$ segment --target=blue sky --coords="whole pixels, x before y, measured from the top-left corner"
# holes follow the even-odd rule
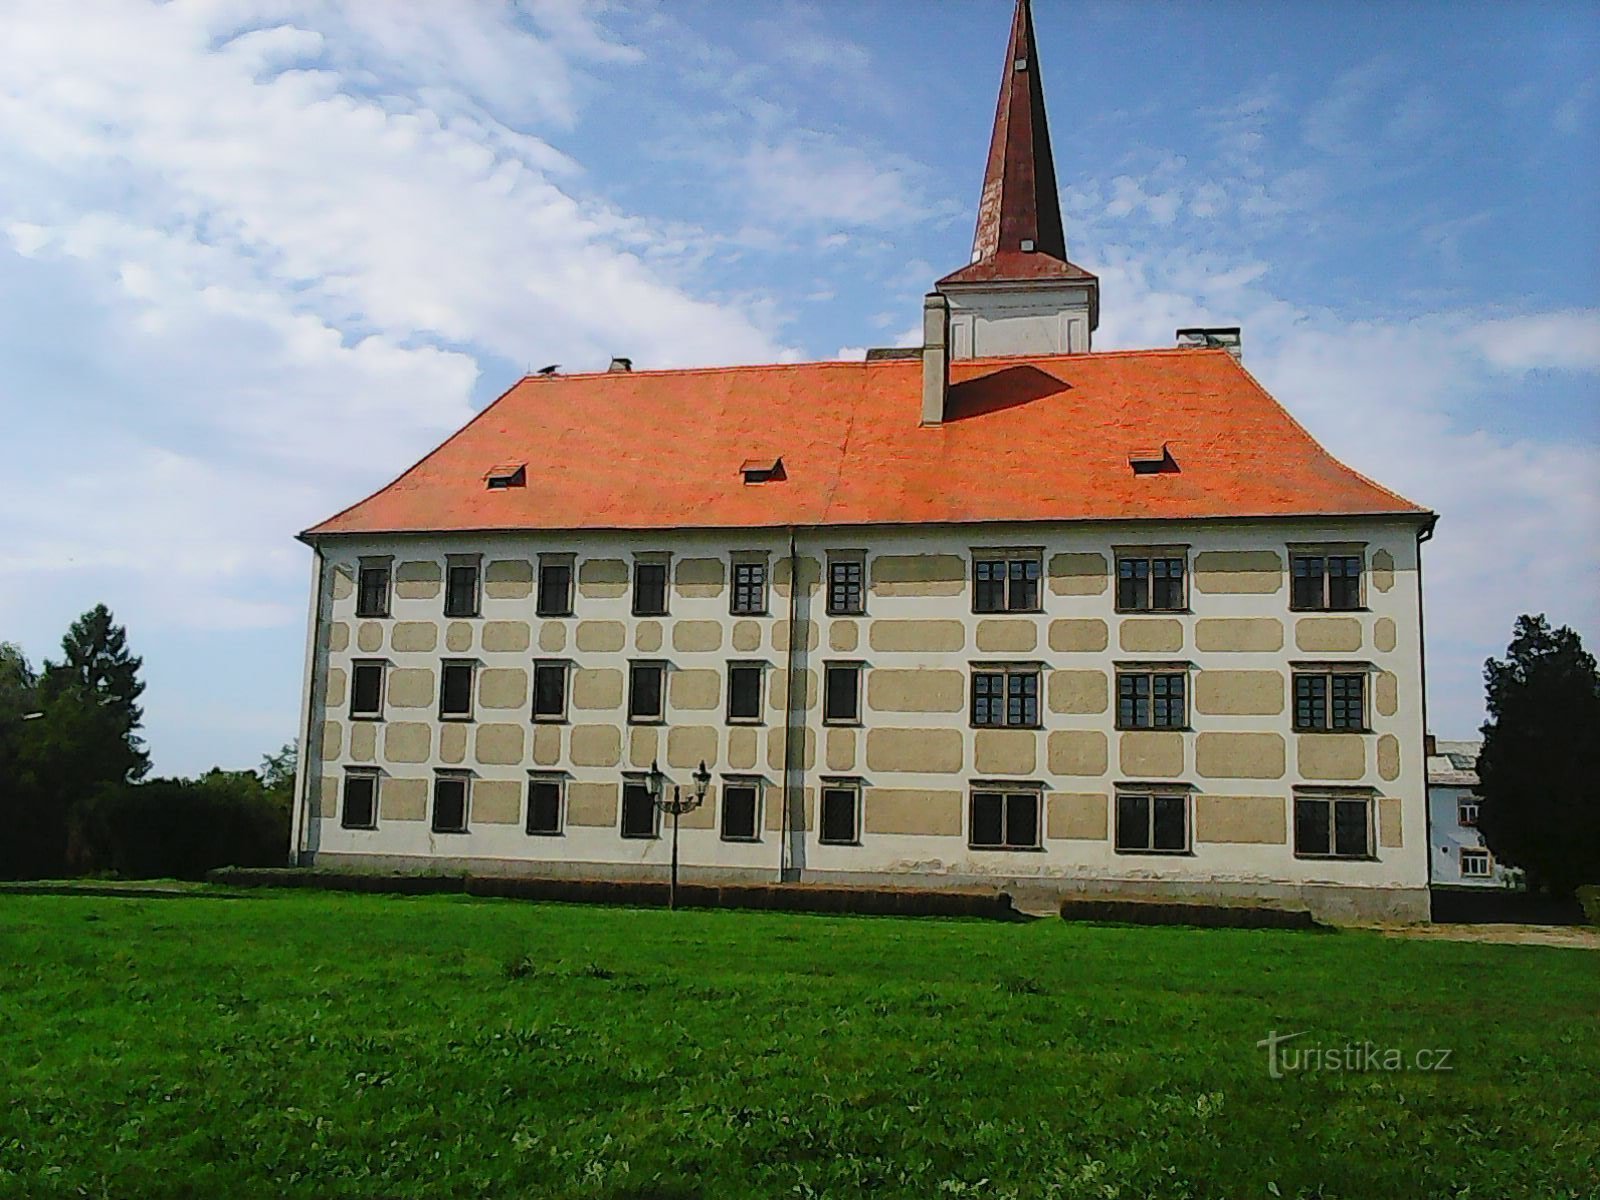
[[[627,353],[642,367],[831,357],[911,339],[928,284],[966,260],[1011,0],[732,3],[318,4],[286,0],[0,3],[0,404],[8,463],[0,478],[0,636],[43,658],[74,615],[103,599],[125,620],[147,666],[147,731],[160,772],[249,765],[296,732],[310,554],[292,535],[390,479],[533,365],[590,368]],[[1430,715],[1441,736],[1467,736],[1481,718],[1481,660],[1502,649],[1518,612],[1543,611],[1600,641],[1600,8],[1593,4],[1100,4],[1036,0],[1036,25],[1072,258],[1102,276],[1101,349],[1168,344],[1181,324],[1243,324],[1247,365],[1333,452],[1443,516],[1427,555]]]

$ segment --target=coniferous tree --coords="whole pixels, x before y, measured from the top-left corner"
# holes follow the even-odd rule
[[[137,677],[143,660],[129,653],[125,628],[116,624],[105,604],[98,604],[72,624],[62,643],[64,658],[60,663],[47,660],[41,688],[50,722],[61,737],[76,745],[86,760],[72,774],[79,779],[116,783],[140,779],[149,771],[149,757],[139,733],[143,712],[137,702],[146,685]]]

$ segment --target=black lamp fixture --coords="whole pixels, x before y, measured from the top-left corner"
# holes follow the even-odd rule
[[[705,800],[712,777],[703,759],[692,777],[694,788],[686,794],[677,784],[673,784],[671,799],[666,796],[666,777],[654,760],[647,777],[647,788],[653,802],[661,811],[672,814],[672,836],[671,869],[669,888],[669,910],[675,910],[678,879],[679,847],[679,819],[682,814],[697,809]]]

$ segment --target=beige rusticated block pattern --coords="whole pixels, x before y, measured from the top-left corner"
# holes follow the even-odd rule
[[[1203,843],[1261,844],[1282,845],[1287,843],[1287,806],[1284,798],[1277,796],[1224,796],[1200,794],[1195,797],[1195,841]]]
[[[980,621],[977,627],[975,641],[979,652],[989,654],[1029,653],[1035,650],[1038,644],[1038,627],[1036,622],[1031,620],[1004,620],[993,619]]]
[[[667,765],[681,769],[695,769],[702,760],[711,768],[717,767],[718,729],[710,726],[679,726],[669,729],[667,741]]]
[[[532,595],[534,574],[532,561],[527,560],[510,559],[489,561],[484,570],[484,588],[486,596],[492,599],[526,599]]]
[[[762,803],[765,810],[763,823],[766,830],[775,832],[783,830],[786,816],[790,829],[810,830],[813,825],[816,802],[816,789],[809,787],[802,789],[802,794],[794,801],[794,812],[786,814],[784,790],[781,786],[770,786],[765,788]]]
[[[748,727],[733,727],[728,731],[728,767],[733,770],[750,770],[755,767],[759,757],[759,737],[758,730]]]
[[[335,600],[347,600],[354,594],[353,568],[347,565],[341,564],[334,567],[332,571],[332,595]]]
[[[966,681],[962,672],[953,670],[876,668],[867,672],[867,706],[876,712],[961,712],[964,706]]]
[[[1065,553],[1052,556],[1048,565],[1049,587],[1053,594],[1082,596],[1103,594],[1109,586],[1109,565],[1106,557],[1097,553]]]
[[[1392,555],[1388,550],[1379,549],[1372,557],[1371,583],[1380,592],[1387,593],[1394,587],[1395,563]]]
[[[887,596],[953,596],[961,594],[966,589],[966,565],[963,557],[941,554],[921,555],[874,555],[869,563],[870,587],[873,594]]]
[[[1048,703],[1051,711],[1060,714],[1090,715],[1104,713],[1109,705],[1109,681],[1105,671],[1058,669],[1048,673]]]
[[[326,705],[331,708],[339,708],[345,704],[347,696],[347,674],[343,668],[333,667],[328,669],[324,696]]]
[[[435,561],[407,561],[399,564],[395,572],[395,592],[400,599],[432,599],[440,595],[442,574],[440,564]]]
[[[338,818],[338,808],[340,797],[340,780],[336,777],[326,776],[321,779],[321,785],[314,796],[316,815],[319,819],[333,820]]]
[[[829,627],[829,644],[831,649],[837,652],[854,652],[859,644],[859,627],[856,621],[849,620],[833,620]]]
[[[1108,763],[1108,748],[1106,735],[1101,731],[1088,730],[1084,731],[1056,731],[1049,734],[1047,745],[1047,760],[1051,774],[1073,776],[1100,776],[1106,774]]]
[[[561,760],[562,735],[562,727],[551,724],[534,725],[532,755],[534,763],[539,766],[554,766]]]
[[[863,828],[866,833],[877,834],[938,836],[960,836],[963,826],[963,793],[958,791],[874,788],[866,788],[863,798]]]
[[[768,764],[771,770],[780,771],[786,769],[785,751],[786,747],[786,738],[785,731],[781,726],[769,729],[767,738]],[[797,731],[795,743],[799,757],[798,767],[808,771],[814,768],[816,752],[816,736],[814,730],[807,728],[802,731]]]
[[[383,644],[383,627],[377,622],[367,621],[360,624],[357,631],[357,646],[360,651],[368,654],[375,653],[381,649]]]
[[[524,730],[522,726],[510,724],[484,724],[477,727],[475,739],[475,761],[490,765],[516,765],[523,762],[525,750]]]
[[[658,727],[641,726],[629,728],[629,765],[639,768],[646,768],[660,759],[660,732]]]
[[[591,710],[607,710],[621,708],[624,684],[622,670],[606,668],[602,669],[577,669],[572,672],[572,685],[571,702],[574,709]]]
[[[751,620],[741,620],[734,623],[731,638],[733,649],[741,653],[750,653],[760,648],[762,637],[762,631],[759,623]]]
[[[427,724],[411,722],[389,723],[385,728],[384,743],[384,758],[392,763],[422,763],[428,760],[431,749],[431,728]]]
[[[674,571],[674,584],[676,592],[681,596],[705,598],[717,596],[724,590],[726,574],[722,560],[713,558],[684,558],[676,563]]]
[[[702,804],[696,808],[681,814],[679,818],[680,828],[687,830],[692,829],[705,830],[717,827],[719,789],[714,785],[709,788]],[[672,825],[672,815],[663,813],[661,817],[661,829],[663,837],[670,837]]]
[[[489,621],[484,624],[481,638],[483,651],[493,653],[518,653],[527,651],[531,645],[531,626],[525,621]]]
[[[1277,779],[1284,777],[1286,766],[1286,748],[1283,736],[1275,733],[1240,733],[1206,732],[1197,735],[1195,741],[1196,773],[1205,778]]]
[[[580,563],[577,575],[578,592],[581,597],[593,599],[607,599],[621,597],[627,593],[629,582],[629,570],[627,562],[617,559],[586,559]]]
[[[621,757],[621,735],[619,727],[612,725],[589,724],[573,726],[570,733],[569,756],[573,764],[581,766],[608,767],[619,765]]]
[[[1171,619],[1124,619],[1119,625],[1119,644],[1124,651],[1138,653],[1173,653],[1183,650],[1183,626],[1180,621]]]
[[[1053,839],[1097,840],[1104,841],[1108,836],[1108,801],[1106,795],[1059,793],[1049,795],[1047,803],[1046,836]]]
[[[719,650],[722,644],[722,627],[719,622],[704,620],[677,621],[672,627],[672,644],[674,649],[680,652],[711,652]]]
[[[1378,827],[1379,846],[1387,848],[1397,848],[1403,845],[1402,803],[1398,797],[1380,797],[1378,803]]]
[[[386,691],[386,703],[394,708],[428,708],[433,706],[437,698],[434,672],[428,669],[398,668],[387,672]]]
[[[577,626],[575,641],[579,651],[589,653],[612,653],[622,650],[626,643],[626,629],[622,622],[615,621],[580,621]]]
[[[663,628],[661,623],[657,621],[640,621],[635,628],[635,645],[638,650],[645,653],[654,653],[660,650],[663,644]]]
[[[1039,735],[1031,730],[1001,730],[986,729],[977,731],[974,741],[974,770],[981,775],[1028,775],[1034,772],[1037,764]]]
[[[390,632],[390,643],[394,651],[403,653],[418,652],[432,652],[437,648],[439,636],[438,626],[434,622],[402,621],[395,623]]]
[[[819,642],[819,631],[817,622],[810,620],[797,623],[801,638],[800,643],[808,652],[817,649]],[[774,624],[772,634],[773,648],[779,652],[787,652],[791,647],[789,622],[785,621]]]
[[[377,725],[369,720],[352,724],[350,734],[350,756],[353,761],[360,763],[370,763],[376,760]],[[386,757],[393,761],[408,761],[403,759],[396,759],[388,751],[388,740],[386,736]],[[421,757],[410,761],[422,761],[427,757],[425,748]],[[426,731],[427,726],[412,726],[408,728],[420,728]],[[397,727],[389,725],[388,729],[391,733]]]
[[[343,652],[348,649],[350,642],[350,625],[346,622],[334,622],[329,627],[329,635],[328,644],[331,652]]]
[[[779,712],[791,703],[797,708],[809,711],[816,706],[818,699],[818,681],[816,672],[808,669],[802,672],[797,679],[794,694],[790,696],[788,673],[784,668],[770,671],[769,694],[769,706]]]
[[[1108,626],[1105,621],[1096,619],[1059,619],[1051,622],[1048,633],[1048,642],[1051,649],[1058,652],[1089,653],[1102,651],[1107,649],[1109,636]]]
[[[1299,774],[1305,779],[1346,781],[1361,779],[1366,772],[1365,743],[1361,734],[1300,734],[1297,739],[1297,763]]]
[[[1285,703],[1285,683],[1281,673],[1273,671],[1227,670],[1201,670],[1196,676],[1194,684],[1194,703],[1197,712],[1208,715],[1276,715],[1283,712]]]
[[[1281,651],[1284,644],[1283,624],[1275,618],[1205,618],[1197,621],[1195,632],[1197,649],[1207,652],[1219,652],[1264,653]]]
[[[566,649],[567,641],[567,630],[564,621],[551,620],[543,623],[539,629],[538,642],[540,650],[546,653],[559,653]]]
[[[1390,782],[1396,780],[1400,773],[1401,746],[1395,735],[1385,734],[1378,739],[1376,750],[1377,769],[1381,778]]]
[[[1376,675],[1374,694],[1374,701],[1377,712],[1386,717],[1395,715],[1398,707],[1398,679],[1392,672],[1382,671]]]
[[[1376,649],[1381,652],[1391,652],[1396,648],[1397,640],[1397,632],[1396,623],[1390,617],[1380,617],[1374,624],[1374,644]]]
[[[1198,592],[1210,594],[1271,594],[1282,590],[1284,575],[1284,565],[1280,554],[1269,550],[1251,551],[1207,551],[1196,554],[1193,567],[1194,585]]]
[[[529,701],[529,687],[528,672],[521,668],[490,668],[479,671],[479,704],[486,709],[521,709]]]
[[[576,826],[605,828],[617,826],[620,788],[617,783],[572,782],[567,785],[566,808],[566,824]]]
[[[324,721],[322,729],[322,757],[326,760],[333,760],[338,758],[342,752],[343,734],[342,725],[336,721]]]
[[[446,723],[441,726],[439,732],[439,757],[445,764],[459,764],[465,761],[467,750],[469,727],[462,723]]]
[[[938,730],[877,728],[867,731],[866,752],[868,768],[872,770],[951,774],[961,771],[964,759],[964,746],[961,732],[957,730]]]
[[[471,650],[473,645],[473,627],[469,622],[455,621],[446,626],[445,641],[446,649],[452,653],[460,654]]]
[[[379,786],[379,821],[421,821],[427,819],[429,780],[417,778],[391,778],[382,779]]]
[[[829,728],[826,734],[825,754],[827,770],[844,773],[854,771],[856,766],[857,742],[856,730],[848,728]]]
[[[869,641],[872,649],[883,652],[948,653],[960,651],[965,646],[965,628],[959,620],[877,620],[869,623]]]
[[[801,555],[797,560],[799,586],[802,594],[815,591],[820,583],[822,570],[820,560]],[[786,555],[777,560],[773,568],[772,577],[774,591],[780,596],[787,597],[790,591],[790,561]]]
[[[1362,635],[1360,622],[1354,618],[1300,618],[1295,624],[1295,638],[1298,649],[1307,652],[1352,652],[1361,649]]]
[[[1173,778],[1184,774],[1185,765],[1184,734],[1176,731],[1131,731],[1118,734],[1120,769],[1124,775],[1137,778]]]
[[[681,669],[668,672],[668,686],[669,702],[673,708],[688,711],[708,711],[717,709],[721,701],[721,673],[715,670]]]
[[[522,785],[515,781],[493,780],[478,780],[472,785],[470,819],[473,824],[517,824],[521,821],[522,799]]]

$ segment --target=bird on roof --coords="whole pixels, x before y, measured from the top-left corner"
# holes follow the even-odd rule
[[[561,364],[557,363],[546,366],[537,371],[536,375],[543,377],[547,377],[555,375],[558,371]]]

